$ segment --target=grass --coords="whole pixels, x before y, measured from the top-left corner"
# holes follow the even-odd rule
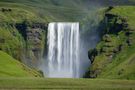
[[[22,23],[24,21],[35,22],[39,22],[37,21],[43,22],[43,21],[38,15],[33,12],[31,12],[27,10],[21,8],[4,6],[2,7],[1,5],[0,9],[5,8],[9,8],[12,10],[10,11],[6,11],[4,12],[0,11],[0,18],[1,16],[0,21],[2,23],[10,23],[8,24],[17,23]]]
[[[42,78],[0,78],[0,89],[5,90],[12,90],[10,89],[17,90],[21,90],[19,89],[26,90],[46,90],[50,89],[55,90],[91,90],[89,89],[94,90],[135,90],[135,81],[129,80],[112,80],[96,79],[59,79],[51,78],[53,79],[45,78],[46,79]]]
[[[115,78],[119,79],[117,78],[122,79],[135,79],[135,66],[134,68],[135,64],[135,58],[133,57],[135,57],[134,53],[135,55],[134,49],[135,51],[135,47],[129,47],[131,48],[127,48],[120,53],[113,59],[112,63],[110,63],[106,68],[105,67],[103,71],[99,77],[102,78],[109,78],[113,79]]]
[[[57,5],[55,4],[55,0],[49,1],[51,0],[44,0],[46,1],[41,0],[35,1],[37,0],[22,0],[24,1],[18,0],[1,0],[0,3],[1,6],[0,7],[15,8],[20,9],[24,9],[35,14],[39,17],[40,17],[46,21],[46,22],[57,21],[75,21],[79,18],[80,18],[85,15],[87,14],[86,10],[83,10],[85,9],[81,7],[84,5],[78,5],[73,1],[69,0],[71,1],[65,1],[61,0],[56,3],[60,3]],[[74,8],[71,8],[72,7]]]
[[[21,49],[25,47],[23,40],[23,39],[19,33],[16,29],[9,27],[5,27],[7,26],[3,27],[4,26],[1,27],[0,28],[0,49],[6,52],[15,58],[18,58],[16,59],[20,60],[21,54],[23,51],[23,49]]]
[[[135,57],[134,59],[135,55],[135,45],[134,47],[135,41],[135,32],[134,34],[135,26],[135,12],[134,14],[135,7],[133,6],[125,6],[121,7],[116,7],[110,11],[110,13],[116,15],[120,16],[124,18],[126,18],[128,24],[128,28],[131,30],[133,30],[133,33],[129,36],[132,41],[132,45],[129,47],[125,46],[122,51],[115,56],[112,61],[112,63],[108,64],[107,67],[104,68],[103,71],[99,77],[104,78],[108,78],[115,79],[113,78],[122,79],[135,79]],[[119,38],[120,36],[121,38],[120,42],[126,40],[126,37],[125,39],[122,33],[124,32],[120,32],[119,34]],[[115,44],[114,44],[114,45],[118,46]]]
[[[20,62],[16,60],[4,52],[2,51],[0,51],[0,77],[37,77],[35,76],[40,77],[40,74],[36,71],[31,69]]]
[[[109,12],[109,13],[117,15],[122,17],[126,19],[129,25],[130,30],[131,29],[135,29],[135,17],[134,19],[135,15],[135,11],[134,13],[135,7],[135,6],[118,6],[116,7]]]
[[[135,2],[132,1],[134,0],[126,1],[126,3],[121,0],[116,0],[110,1],[106,0],[102,0],[102,2],[99,0],[95,0],[96,4],[95,2],[94,4],[98,5],[97,6],[97,7],[94,6],[93,3],[95,1],[91,1],[85,0],[87,1],[81,0],[37,0],[39,1],[35,0],[22,0],[24,1],[20,0],[0,0],[0,7],[15,8],[19,9],[23,9],[33,13],[45,20],[47,22],[62,21],[66,22],[70,21],[68,22],[75,21],[80,21],[81,23],[82,18],[87,17],[85,16],[90,15],[91,11],[95,10],[95,8],[99,7],[100,5],[98,4],[108,5],[108,4],[110,5],[111,3],[116,4],[120,4],[120,5],[124,3],[125,4],[131,4],[129,3],[135,4]]]

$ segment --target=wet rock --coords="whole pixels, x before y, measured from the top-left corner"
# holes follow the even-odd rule
[[[93,63],[95,58],[96,55],[97,57],[98,53],[97,49],[94,48],[94,49],[89,50],[88,55],[88,56],[91,61],[91,63]]]

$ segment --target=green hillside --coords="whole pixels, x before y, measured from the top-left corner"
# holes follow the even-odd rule
[[[92,50],[89,51],[89,57],[94,61],[92,61],[92,65],[90,68],[90,76],[93,77],[103,78],[118,79],[135,79],[135,12],[134,14],[135,7],[133,6],[123,6],[119,7],[114,7],[113,9],[106,13],[107,22],[105,22],[106,26],[104,32],[105,32],[101,40],[97,46],[96,49]],[[92,59],[92,55],[95,58],[93,59]],[[96,52],[93,52],[94,51]]]
[[[29,68],[23,64],[13,58],[4,52],[2,51],[0,51],[0,77],[40,77],[41,75],[36,71]]]
[[[103,0],[84,0],[86,1],[82,0],[0,0],[0,7],[8,7],[21,8],[27,10],[31,12],[33,11],[35,13],[40,17],[42,17],[46,21],[48,22],[53,21],[81,21],[82,18],[88,15],[90,15],[90,12],[97,8],[110,5],[128,5],[132,4],[135,5],[135,4],[134,0]],[[96,6],[98,7],[95,7]]]
[[[83,7],[83,5],[76,5],[78,4],[73,2],[75,1],[70,0],[72,1],[67,1],[59,0],[61,1],[53,0],[43,0],[45,1],[41,0],[15,0],[17,1],[9,0],[1,0],[0,3],[1,1],[0,5],[1,7],[5,6],[3,7],[7,6],[5,7],[19,8],[17,9],[21,8],[29,11],[32,12],[36,13],[39,17],[41,17],[47,21],[47,22],[54,21],[72,21],[77,19],[86,14],[88,12],[84,12],[86,11],[82,9],[85,9],[81,7]]]

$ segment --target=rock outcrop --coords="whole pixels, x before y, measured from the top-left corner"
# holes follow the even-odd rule
[[[104,30],[104,33],[101,40],[98,44],[95,49],[89,50],[88,56],[92,63],[90,67],[89,75],[87,72],[87,76],[88,74],[90,78],[95,78],[99,76],[103,72],[104,68],[108,66],[108,64],[112,63],[114,61],[112,61],[117,55],[118,54],[122,52],[126,48],[128,48],[134,44],[132,44],[133,42],[133,38],[132,34],[134,33],[134,29],[133,31],[130,27],[129,29],[129,25],[127,19],[127,18],[114,14],[110,13],[107,11],[105,14],[104,23],[105,21],[105,26],[106,26]],[[119,76],[124,70],[122,69],[119,73]]]
[[[16,27],[19,32],[20,32],[24,39],[26,43],[25,54],[24,52],[25,56],[22,58],[25,60],[21,60],[28,65],[32,67],[37,67],[40,62],[39,59],[40,61],[42,57],[44,52],[45,38],[47,37],[45,37],[47,29],[47,25],[44,23],[35,23],[29,24],[25,22],[25,23],[20,24],[16,24]]]
[[[21,61],[31,67],[36,68],[38,65],[40,61],[43,56],[45,43],[46,33],[47,29],[47,25],[44,23],[34,23],[28,24],[30,23],[25,21],[21,23],[7,24],[9,25],[5,24],[5,26],[7,27],[1,26],[1,28],[3,27],[3,30],[1,30],[1,34],[2,34],[0,37],[0,50],[7,52],[9,54],[15,58]],[[7,28],[5,27],[11,28],[10,29],[6,31]]]

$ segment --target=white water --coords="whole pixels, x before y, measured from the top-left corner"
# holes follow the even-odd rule
[[[80,43],[79,42],[79,23],[67,23],[57,22],[59,23],[54,22],[52,23],[50,23],[48,29],[48,48],[47,65],[48,63],[47,71],[48,69],[47,76],[50,77],[67,78],[79,78],[80,76],[80,71],[79,73],[80,66],[79,47]]]

